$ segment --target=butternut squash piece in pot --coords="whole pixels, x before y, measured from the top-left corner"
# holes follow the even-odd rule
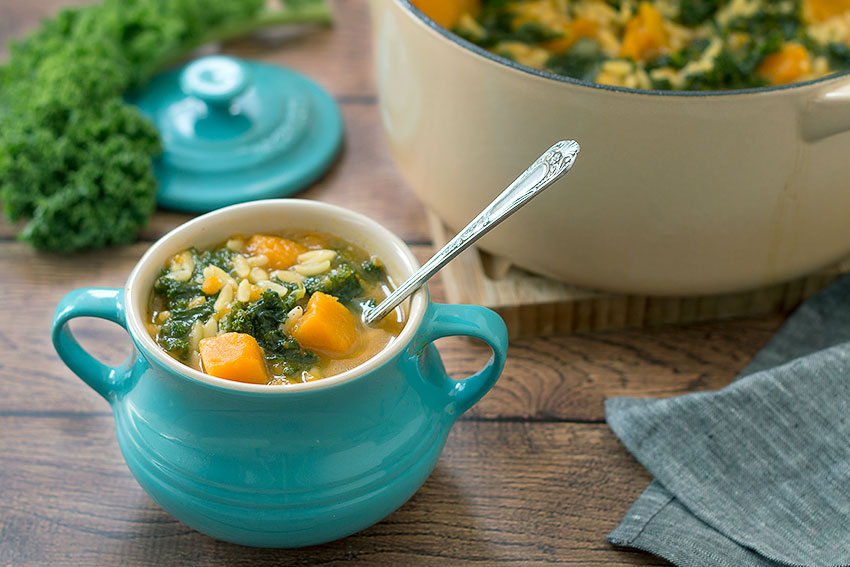
[[[274,236],[255,234],[249,240],[247,246],[247,250],[250,254],[267,256],[271,269],[287,269],[297,263],[297,256],[308,251],[307,247],[301,244],[285,238]]]
[[[598,32],[598,24],[592,20],[582,17],[578,17],[567,24],[564,33],[564,37],[548,41],[542,45],[555,54],[562,54],[569,50],[575,42],[584,37],[595,38]]]
[[[351,350],[357,338],[356,323],[353,314],[333,296],[320,292],[316,292],[310,297],[305,312],[294,325],[291,334],[303,347],[323,352],[333,356],[342,356]]]
[[[660,54],[665,48],[669,47],[669,38],[664,26],[664,20],[662,16],[654,6],[648,2],[642,2],[639,6],[637,13],[626,23],[625,31],[620,49],[620,56],[630,58],[636,61],[645,61]]]
[[[213,376],[230,380],[248,383],[266,384],[269,378],[262,348],[258,344],[255,338],[248,334],[231,332],[207,338],[201,340],[199,345],[200,355],[204,372]]]
[[[481,7],[481,0],[413,0],[413,4],[439,25],[448,29],[453,28],[463,14],[468,13],[472,15],[477,15]]]
[[[781,85],[790,83],[800,80],[812,71],[811,57],[804,46],[794,43],[786,43],[779,52],[767,56],[757,68],[757,75],[766,79],[773,85]]]
[[[850,9],[850,0],[804,0],[803,5],[803,12],[807,20],[811,22],[820,22],[842,14]]]

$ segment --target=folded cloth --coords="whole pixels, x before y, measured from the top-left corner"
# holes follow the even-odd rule
[[[716,392],[703,392],[662,400],[619,398],[606,400],[607,421],[617,436],[655,479],[607,539],[613,544],[646,550],[681,566],[757,566],[798,565],[828,567],[850,565],[850,311],[850,275],[802,304],[732,385]]]

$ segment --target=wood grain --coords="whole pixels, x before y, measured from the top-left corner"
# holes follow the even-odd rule
[[[348,539],[301,550],[261,550],[226,544],[202,535],[171,518],[145,495],[123,464],[109,414],[81,417],[55,416],[37,420],[15,417],[0,417],[4,473],[0,479],[0,515],[3,527],[0,565],[31,566],[64,565],[108,567],[114,565],[150,566],[323,565],[423,566],[458,565],[659,565],[663,563],[648,556],[614,550],[604,539],[627,508],[629,499],[650,480],[603,425],[461,422],[455,426],[438,466],[420,491],[390,518]]]

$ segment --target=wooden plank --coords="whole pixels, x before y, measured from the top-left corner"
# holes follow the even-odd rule
[[[487,306],[502,315],[507,324],[511,339],[568,333],[619,329],[629,327],[650,327],[765,315],[786,314],[804,300],[850,271],[850,258],[820,271],[789,282],[754,290],[710,296],[682,297],[623,295],[583,288],[533,274],[515,267],[506,268],[507,260],[499,261],[501,274],[493,277],[488,276],[487,266],[494,263],[493,258],[472,247],[443,269],[446,293],[451,302]],[[432,212],[427,212],[427,224],[435,247],[444,245],[453,235]]]
[[[781,323],[780,317],[770,319],[704,324],[673,328],[554,337],[544,340],[519,340],[512,342],[504,374],[493,391],[472,410],[471,415],[487,417],[556,417],[560,419],[602,420],[603,416],[602,399],[615,395],[666,396],[681,394],[696,389],[715,389],[727,384]],[[56,304],[71,289],[89,286],[120,287],[148,245],[143,243],[102,253],[91,253],[68,257],[37,253],[21,243],[0,242],[0,261],[6,267],[0,299],[0,311],[11,314],[16,324],[0,328],[0,347],[6,380],[0,381],[0,411],[30,407],[35,398],[41,410],[72,411],[100,411],[105,407],[99,397],[87,388],[58,360],[49,339],[49,323]],[[129,339],[115,324],[83,318],[71,324],[85,346],[96,356],[113,364],[121,363],[130,351]],[[437,343],[451,372],[458,377],[468,376],[481,367],[489,356],[489,348],[467,339],[443,339]],[[430,284],[433,300],[443,301],[444,295],[439,277]],[[418,246],[413,248],[422,261],[430,255],[430,247]]]
[[[377,92],[375,85],[372,61],[371,25],[367,2],[363,0],[330,0],[336,25],[331,28],[321,29],[310,28],[269,30],[258,34],[253,38],[232,43],[224,49],[241,57],[265,60],[288,67],[311,77],[335,96],[374,102]]]
[[[612,548],[604,539],[646,485],[650,477],[632,459],[603,424],[461,422],[456,425],[434,473],[410,501],[384,521],[356,535],[326,545],[297,550],[252,549],[223,543],[202,535],[171,518],[145,495],[122,462],[110,415],[57,415],[38,418],[9,415],[0,417],[3,474],[0,478],[0,517],[2,521],[0,564],[21,567],[63,564],[84,567],[179,565],[183,566],[360,565],[380,566],[567,565],[667,565],[646,554]]]
[[[512,341],[504,373],[492,391],[470,411],[470,415],[491,418],[512,416],[529,419],[550,418],[598,421],[604,418],[604,398],[620,396],[649,397],[667,397],[703,390],[715,390],[726,386],[782,323],[782,317],[773,318],[718,322],[652,329],[615,331]],[[468,375],[480,366],[490,351],[477,345],[445,356],[457,374]]]

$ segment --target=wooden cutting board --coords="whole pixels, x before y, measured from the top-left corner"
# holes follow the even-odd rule
[[[785,283],[747,292],[691,297],[676,297],[624,295],[585,289],[533,274],[498,261],[472,247],[444,268],[441,272],[448,301],[452,303],[475,304],[488,307],[499,313],[506,322],[510,338],[541,336],[613,329],[646,327],[789,312],[807,298],[828,285],[850,270],[850,258],[822,271]],[[447,229],[435,214],[428,211],[428,221],[435,249],[442,247],[454,233]]]

